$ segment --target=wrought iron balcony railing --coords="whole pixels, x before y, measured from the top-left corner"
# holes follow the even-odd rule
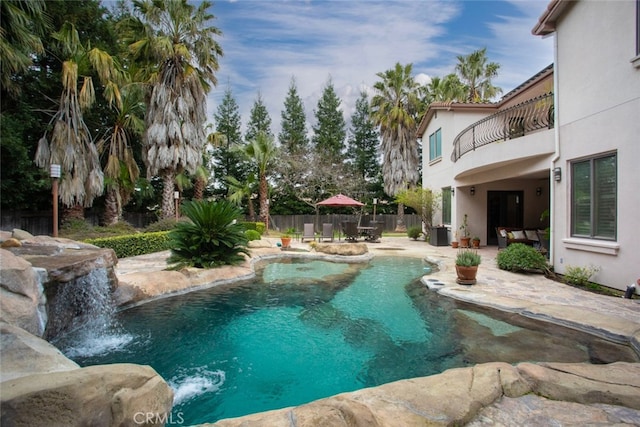
[[[551,92],[500,111],[477,122],[464,129],[454,140],[451,159],[454,163],[463,155],[479,147],[496,142],[517,138],[544,128],[551,129],[554,125],[554,114],[553,93]]]

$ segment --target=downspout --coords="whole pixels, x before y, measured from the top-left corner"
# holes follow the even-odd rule
[[[558,35],[556,30],[554,33],[554,70],[553,74],[554,94],[554,155],[550,162],[550,206],[549,225],[550,229],[549,242],[549,258],[552,264],[555,264],[554,255],[555,257],[555,226],[556,222],[555,203],[555,186],[560,184],[556,183],[553,176],[553,172],[556,162],[560,157],[559,107],[558,62]]]

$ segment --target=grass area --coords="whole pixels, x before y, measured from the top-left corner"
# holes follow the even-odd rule
[[[59,236],[65,238],[80,241],[93,238],[112,237],[123,235],[134,234],[140,232],[130,224],[125,222],[121,222],[116,225],[106,227],[100,226],[93,226],[82,220],[71,220],[63,225],[59,231]]]

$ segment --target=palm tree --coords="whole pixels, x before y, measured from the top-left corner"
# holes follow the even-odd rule
[[[234,177],[230,176],[225,179],[229,188],[229,192],[227,199],[231,202],[239,206],[241,206],[243,200],[246,198],[248,203],[248,213],[251,221],[255,221],[255,209],[252,197],[255,187],[255,175],[250,173],[245,182],[240,182]]]
[[[2,88],[11,94],[17,94],[21,87],[13,78],[15,74],[26,70],[32,63],[33,55],[43,53],[44,49],[40,37],[49,26],[49,21],[45,11],[45,0],[2,0],[0,4],[0,16],[2,17],[0,25],[0,56],[2,60],[0,64],[0,80]]]
[[[497,76],[500,65],[494,62],[487,63],[486,48],[483,48],[465,56],[461,55],[457,55],[458,63],[455,68],[462,80],[467,86],[468,92],[467,101],[472,102],[485,102],[502,92],[501,88],[491,85],[491,79]]]
[[[416,185],[418,178],[418,167],[419,157],[416,139],[417,122],[422,106],[420,100],[422,88],[414,79],[412,75],[412,63],[403,67],[400,63],[396,63],[395,68],[376,74],[382,81],[375,82],[374,87],[376,92],[371,101],[372,117],[375,124],[380,127],[380,132],[382,139],[381,147],[383,154],[382,172],[385,192],[394,197],[403,190],[411,189]],[[404,221],[404,206],[400,203],[398,207],[398,217],[396,230],[400,231],[406,228]]]
[[[141,99],[141,94],[135,85],[126,85],[121,92],[121,96],[116,102],[114,109],[116,114],[113,125],[98,142],[98,150],[102,153],[107,152],[107,161],[104,169],[106,189],[105,208],[103,219],[104,225],[113,225],[122,219],[123,206],[129,202],[140,174],[133,152],[130,141],[132,135],[141,135],[144,130],[144,122],[143,118],[144,104]]]
[[[73,24],[65,23],[59,32],[54,33],[53,37],[60,42],[63,53],[68,59],[63,62],[62,71],[62,84],[63,88],[58,109],[51,120],[49,127],[39,142],[35,157],[36,165],[48,171],[50,164],[60,164],[62,173],[59,189],[60,200],[65,208],[63,215],[66,220],[74,217],[79,218],[84,217],[83,207],[90,207],[96,197],[103,193],[104,185],[104,176],[102,172],[97,149],[83,118],[83,111],[89,108],[96,100],[92,78],[85,74],[81,88],[78,92],[78,83],[80,72],[79,65],[88,64],[98,73],[100,79],[109,89],[108,97],[120,97],[117,86],[111,84],[117,77],[116,64],[113,58],[103,51],[96,48],[89,50],[81,44],[78,32]]]
[[[212,4],[205,0],[196,7],[183,0],[133,0],[135,15],[124,21],[121,28],[130,39],[129,50],[135,60],[143,62],[151,89],[148,97],[146,119],[147,129],[143,143],[143,155],[149,176],[159,175],[163,181],[162,208],[162,218],[170,218],[175,214],[173,197],[175,176],[184,171],[194,174],[202,161],[202,154],[206,141],[204,126],[206,119],[206,94],[217,81],[214,72],[218,70],[218,59],[222,54],[222,50],[215,38],[222,32],[211,24],[215,16],[207,12]]]
[[[427,88],[428,96],[427,94],[428,103],[435,102],[445,102],[449,101],[462,102],[466,101],[467,93],[466,86],[462,83],[457,75],[452,73],[442,78],[438,77],[434,77],[428,85]]]
[[[258,173],[259,186],[258,190],[259,198],[259,214],[260,220],[266,224],[269,215],[268,194],[267,172],[277,155],[278,150],[272,137],[261,130],[253,140],[249,141],[248,145],[244,147],[244,151],[248,158],[252,160]],[[268,228],[266,231],[268,235]]]

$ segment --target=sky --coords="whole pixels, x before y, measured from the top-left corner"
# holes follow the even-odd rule
[[[531,35],[531,30],[547,6],[549,0],[503,0],[497,1],[468,0],[216,0],[210,10],[216,17],[213,24],[224,32],[218,40],[225,54],[219,59],[218,84],[208,95],[207,110],[211,122],[226,89],[230,89],[240,109],[243,133],[252,107],[260,92],[272,120],[272,131],[277,136],[289,86],[293,77],[305,107],[308,130],[314,123],[317,103],[330,80],[342,102],[341,107],[348,124],[362,90],[373,96],[372,85],[380,79],[375,75],[394,67],[396,63],[413,64],[413,74],[418,82],[425,84],[433,77],[454,73],[457,57],[486,47],[489,61],[500,63],[499,75],[493,81],[505,94],[553,62],[553,39]]]

